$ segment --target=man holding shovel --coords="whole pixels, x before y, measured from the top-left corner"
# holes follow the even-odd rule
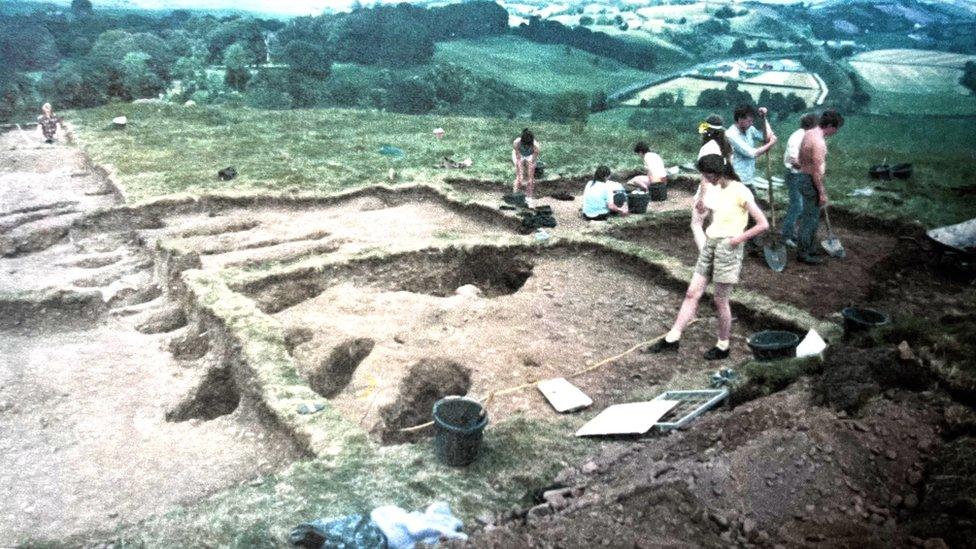
[[[798,261],[812,265],[822,264],[824,260],[815,253],[815,238],[819,225],[820,209],[827,206],[828,200],[824,184],[827,151],[826,138],[836,134],[844,122],[843,117],[833,108],[823,113],[817,126],[805,132],[800,147],[798,158],[801,173],[797,175],[796,182],[802,196],[802,207],[799,219],[799,225],[797,257]]]

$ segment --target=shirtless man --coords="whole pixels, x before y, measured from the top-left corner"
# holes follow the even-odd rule
[[[814,240],[819,226],[820,209],[828,204],[828,199],[824,184],[827,151],[826,138],[836,134],[845,121],[836,110],[831,109],[824,112],[821,117],[818,126],[806,131],[802,140],[798,157],[800,172],[797,176],[796,183],[802,196],[802,207],[799,219],[799,228],[797,258],[800,262],[815,265],[823,263],[823,259],[815,254]]]

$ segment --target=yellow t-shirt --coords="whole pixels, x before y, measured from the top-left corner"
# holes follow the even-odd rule
[[[741,182],[732,180],[724,188],[719,185],[711,185],[704,197],[704,205],[712,211],[712,222],[706,230],[706,235],[710,238],[720,238],[733,237],[742,233],[747,225],[749,216],[747,206],[754,198],[751,192]]]

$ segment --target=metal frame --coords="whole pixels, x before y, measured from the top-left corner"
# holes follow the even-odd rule
[[[654,425],[663,431],[681,428],[694,419],[727,398],[729,394],[728,389],[695,390],[667,391],[652,400],[676,400],[681,403]],[[692,410],[676,420],[673,419],[674,413],[689,405],[699,404]]]

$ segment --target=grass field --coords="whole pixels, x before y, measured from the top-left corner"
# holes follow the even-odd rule
[[[438,183],[448,176],[507,182],[513,178],[509,146],[526,121],[434,116],[411,116],[356,110],[260,111],[243,108],[191,108],[162,104],[123,104],[66,113],[79,141],[96,163],[113,165],[133,201],[170,194],[238,190],[294,191],[324,193],[386,182],[389,168],[395,169],[397,182]],[[884,116],[851,116],[841,132],[829,142],[828,190],[832,201],[878,215],[917,220],[931,227],[970,219],[976,211],[976,196],[958,194],[951,189],[976,182],[976,157],[973,136],[976,117]],[[626,124],[634,110],[621,108],[594,115],[583,133],[563,124],[531,124],[542,144],[542,156],[553,176],[586,176],[602,163],[618,171],[640,168],[636,156],[630,152],[636,139],[646,139],[670,166],[694,161],[698,147],[697,125],[708,113],[699,109],[640,109],[648,114],[645,128],[631,129]],[[877,192],[867,199],[846,196],[855,188],[878,185],[867,178],[867,167],[886,158],[891,162],[913,162],[917,173],[911,181],[884,184],[896,193]],[[433,166],[444,155],[474,160],[472,169],[448,172]],[[128,115],[131,127],[124,132],[106,129],[111,117]],[[216,170],[234,165],[240,176],[229,183],[216,180]],[[380,147],[387,144],[401,148],[406,155],[398,161],[379,154]],[[792,121],[774,124],[779,135],[787,135],[796,124]],[[448,135],[441,142],[430,136],[432,127],[444,127]],[[783,153],[780,145],[773,152],[774,161]]]
[[[646,89],[638,93],[623,104],[637,106],[642,99],[650,100],[665,92],[678,96],[679,90],[683,95],[684,105],[692,106],[696,104],[698,97],[704,90],[713,89],[724,89],[728,83],[715,80],[707,80],[690,77],[681,77]],[[816,88],[777,88],[767,88],[771,92],[794,93],[805,100],[809,106],[814,104],[820,91]],[[759,84],[739,83],[739,89],[750,93],[756,100],[764,87]]]
[[[818,89],[818,83],[811,73],[805,73],[781,71],[768,71],[756,76],[746,79],[745,82],[760,84],[769,84],[790,86],[802,88]]]
[[[539,44],[509,36],[475,40],[463,40],[438,43],[433,62],[452,62],[465,67],[477,74],[493,78],[532,93],[549,94],[577,90],[592,93],[600,90],[609,92],[633,82],[644,80],[654,75],[628,67],[616,61],[564,46]]]
[[[944,115],[967,115],[976,114],[976,98],[958,82],[963,73],[962,68],[967,60],[976,60],[976,56],[972,56],[928,50],[888,49],[865,52],[851,58],[850,64],[868,84],[872,98],[870,110],[881,114],[922,113]]]

